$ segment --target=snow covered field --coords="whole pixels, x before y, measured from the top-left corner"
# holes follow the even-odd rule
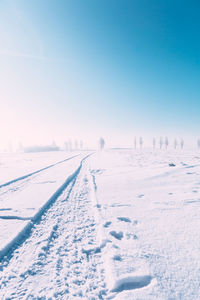
[[[74,153],[59,152],[55,153],[20,154],[0,155],[0,299],[136,299],[140,300],[161,299],[200,300],[200,217],[200,155],[197,151],[165,150],[113,150],[92,153],[88,152]]]

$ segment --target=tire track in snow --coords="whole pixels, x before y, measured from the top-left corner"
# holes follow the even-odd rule
[[[66,180],[56,191],[49,199],[30,220],[28,223],[17,236],[0,251],[0,261],[3,261],[6,255],[6,259],[9,259],[16,247],[17,247],[22,243],[29,237],[32,227],[41,220],[42,215],[43,215],[62,193],[67,187],[78,175],[82,167],[83,162],[92,154],[89,154],[82,159],[79,166],[74,172],[74,173],[69,176]],[[15,217],[15,219],[20,219],[17,217]],[[0,270],[2,266],[0,264]],[[9,218],[9,216],[6,217]]]
[[[27,178],[39,173],[55,166],[62,163],[72,159],[78,156],[79,155],[74,155],[76,156],[73,156],[58,162],[50,165],[41,169],[35,171],[30,173],[14,179],[8,182],[4,183],[0,185],[0,189],[7,186],[22,180],[27,179]]]
[[[0,275],[0,299],[7,299],[79,299],[81,298],[94,300],[99,299],[106,299],[106,290],[104,278],[104,269],[100,252],[92,253],[88,256],[83,250],[89,246],[94,248],[97,246],[96,235],[96,224],[93,214],[89,183],[88,180],[87,164],[85,162],[83,167],[49,209],[42,217],[40,222],[33,227],[30,237],[14,252],[13,257],[7,263],[5,260],[3,271]]]

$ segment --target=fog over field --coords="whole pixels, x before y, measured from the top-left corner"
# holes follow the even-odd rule
[[[99,299],[134,300],[200,300],[200,235],[199,231],[200,193],[200,34],[199,1],[117,0],[0,0],[0,300],[25,299],[95,300]]]

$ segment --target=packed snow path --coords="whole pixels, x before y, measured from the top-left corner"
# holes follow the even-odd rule
[[[0,293],[2,299],[51,299],[55,298],[60,299],[78,299],[82,298],[89,299],[104,299],[103,297],[106,293],[106,289],[104,279],[104,269],[100,251],[93,252],[88,255],[87,251],[88,245],[97,249],[96,229],[90,194],[90,186],[89,182],[91,179],[85,164],[80,172],[50,208],[42,217],[41,221],[34,226],[29,236],[20,247],[17,248],[10,259],[4,261],[0,281],[1,288]]]

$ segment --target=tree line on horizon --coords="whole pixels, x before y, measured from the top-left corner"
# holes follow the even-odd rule
[[[160,149],[164,148],[163,147],[167,150],[170,143],[168,137],[162,138],[164,137],[160,137],[157,141],[155,137],[153,137],[152,141],[152,145],[153,149],[155,149],[157,144]],[[184,147],[184,140],[182,137],[179,142],[177,138],[175,138],[172,143],[173,144],[173,148],[176,149],[179,145],[182,150]],[[142,137],[140,136],[138,139],[138,141],[136,137],[134,139],[134,148],[136,149],[139,144],[139,148],[142,148],[144,144],[144,141]],[[200,139],[198,139],[197,144],[198,148],[200,148]]]
[[[84,150],[88,149],[84,147],[83,142],[82,140],[76,140],[78,139],[73,140],[69,139],[64,142],[64,143],[62,147],[58,146],[54,140],[51,145],[35,145],[27,147],[24,147],[22,143],[19,143],[19,144],[18,148],[14,151],[12,148],[11,144],[9,144],[8,148],[3,151],[4,152],[37,152],[59,151],[61,150],[68,151],[75,151]],[[163,149],[163,148],[167,150],[170,144],[174,149],[180,148],[183,149],[185,144],[184,139],[182,138],[178,139],[176,138],[170,141],[168,137],[167,136],[165,137],[155,138],[154,136],[152,139],[152,148],[155,149]],[[138,148],[142,149],[144,145],[144,140],[142,136],[138,137],[135,137],[134,140],[133,144],[133,148]],[[105,139],[101,137],[98,141],[98,149],[102,150],[105,146]],[[200,138],[197,139],[197,144],[196,144],[199,150],[200,150]]]

